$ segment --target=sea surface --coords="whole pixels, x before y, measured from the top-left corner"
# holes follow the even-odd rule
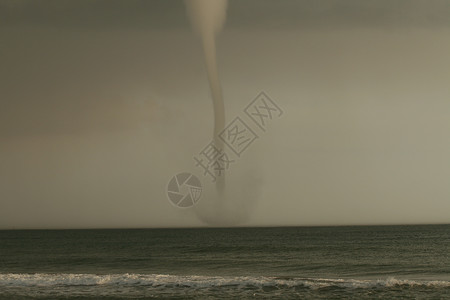
[[[131,298],[212,299],[264,298],[291,299],[305,298],[318,299],[393,299],[397,298],[434,299],[450,299],[450,225],[415,226],[292,227],[278,228],[186,229],[88,230],[58,230],[0,231],[0,299],[108,299]]]

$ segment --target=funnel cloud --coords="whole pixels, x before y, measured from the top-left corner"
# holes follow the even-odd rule
[[[225,109],[221,84],[219,77],[216,54],[216,36],[223,28],[226,18],[227,0],[185,0],[188,16],[194,30],[201,38],[204,56],[213,105],[214,119],[213,141],[219,151],[224,151],[224,142],[218,137],[225,126]],[[227,179],[229,188],[225,190],[225,182],[226,174],[216,170],[216,178],[215,189],[206,190],[203,200],[195,209],[198,218],[209,225],[218,226],[230,226],[240,224],[248,220],[251,210],[260,194],[260,180],[255,173],[247,170],[245,177],[241,176],[234,176],[232,180]]]
[[[214,122],[213,139],[215,144],[219,150],[223,150],[223,143],[219,137],[220,132],[225,128],[225,110],[222,89],[218,73],[216,54],[216,48],[215,35],[221,31],[226,19],[227,0],[185,0],[188,15],[195,31],[200,35],[202,42],[211,94],[213,102],[214,118]],[[225,174],[221,174],[221,176],[217,176],[216,186],[219,192],[223,191],[225,183]]]

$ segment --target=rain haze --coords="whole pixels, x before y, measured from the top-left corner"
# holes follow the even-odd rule
[[[0,1],[0,228],[122,228],[145,227],[249,226],[450,223],[450,83],[450,2],[446,0],[304,1],[229,0],[224,25],[215,38],[216,61],[225,111],[225,125],[239,116],[258,136],[228,168],[222,193],[194,160],[211,140],[215,131],[214,108],[201,38],[192,27],[183,1],[174,0],[132,1]],[[168,202],[167,186],[170,179],[180,172],[190,172],[200,179],[203,190],[197,205],[183,210]],[[262,130],[243,111],[262,91],[284,111]]]

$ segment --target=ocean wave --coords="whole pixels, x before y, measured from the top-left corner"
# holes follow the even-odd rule
[[[42,287],[65,286],[147,286],[151,287],[194,288],[204,288],[232,286],[250,288],[248,287],[263,288],[267,287],[284,288],[301,287],[311,289],[317,289],[333,287],[340,288],[360,288],[365,289],[369,288],[412,287],[445,288],[450,288],[450,281],[426,281],[406,280],[393,278],[374,280],[350,279],[299,278],[261,277],[249,277],[245,276],[239,277],[205,276],[186,276],[155,274],[111,274],[107,275],[85,274],[45,274],[41,273],[35,274],[10,274],[0,274],[0,287]]]

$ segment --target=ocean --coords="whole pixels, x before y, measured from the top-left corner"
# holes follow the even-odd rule
[[[420,225],[412,226],[289,227],[271,228],[242,228],[91,230],[16,230],[0,231],[0,299],[134,299],[139,298],[202,299],[276,298],[281,299],[393,299],[397,298],[434,299],[450,298],[450,225]]]

